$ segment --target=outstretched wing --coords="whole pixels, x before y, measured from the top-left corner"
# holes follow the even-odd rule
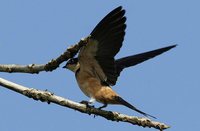
[[[114,85],[115,84],[117,79],[115,63],[114,57],[119,51],[122,45],[122,43],[124,39],[126,24],[125,25],[126,19],[124,15],[125,14],[125,10],[123,10],[121,6],[113,10],[100,21],[91,33],[90,36],[91,36],[86,46],[85,46],[80,50],[79,57],[80,69],[83,68],[90,68],[91,71],[92,69],[94,74],[95,72],[95,76],[98,76],[102,82],[105,82],[110,85]]]
[[[119,76],[121,71],[125,68],[139,64],[145,61],[155,57],[156,56],[157,56],[177,46],[175,45],[171,45],[173,46],[170,46],[154,50],[146,52],[143,53],[130,56],[118,59],[115,61],[117,74]]]

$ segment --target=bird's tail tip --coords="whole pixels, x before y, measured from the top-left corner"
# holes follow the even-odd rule
[[[150,118],[158,119],[156,117],[141,111],[129,103],[119,96],[116,97],[116,98],[119,103],[120,104],[121,104],[133,110],[134,110],[139,113],[147,117],[152,117]]]

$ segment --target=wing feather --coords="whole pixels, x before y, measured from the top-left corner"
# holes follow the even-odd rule
[[[122,45],[124,39],[126,26],[125,21],[126,23],[125,10],[123,10],[121,6],[112,11],[106,16],[100,22],[91,33],[91,38],[97,41],[98,41],[97,51],[96,54],[95,58],[102,69],[106,77],[106,83],[110,85],[115,85],[116,81],[117,81],[117,77],[115,63],[115,59],[114,58],[115,56],[119,51]]]
[[[113,85],[116,83],[117,77],[114,57],[119,51],[122,45],[122,43],[124,39],[126,26],[125,22],[126,22],[125,14],[125,10],[123,10],[121,6],[119,6],[103,18],[96,26],[93,30],[90,35],[91,36],[89,41],[86,46],[82,47],[80,51],[79,56],[80,69],[82,68],[90,70],[93,70],[94,74],[94,76],[98,77],[103,83],[107,83],[109,85]]]

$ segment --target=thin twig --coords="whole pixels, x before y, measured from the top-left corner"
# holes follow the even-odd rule
[[[62,62],[66,61],[71,58],[72,58],[76,55],[80,48],[86,44],[88,39],[90,36],[87,37],[82,39],[76,44],[71,46],[63,53],[57,58],[55,59],[53,59],[46,64],[39,64],[41,65],[35,64],[24,65],[8,64],[1,64],[0,67],[0,72],[5,72],[12,73],[16,72],[25,73],[32,73],[32,74],[41,72],[42,71],[52,71],[59,67],[59,66]]]
[[[143,118],[134,116],[130,116],[116,112],[108,111],[104,110],[100,110],[96,108],[92,107],[87,107],[86,105],[82,104],[63,98],[52,93],[47,91],[43,91],[31,88],[26,87],[9,81],[2,78],[0,78],[0,85],[14,91],[26,96],[35,100],[39,100],[43,102],[46,102],[50,104],[51,102],[62,106],[77,110],[83,113],[89,114],[89,115],[93,114],[96,115],[101,116],[109,120],[119,122],[119,121],[124,122],[131,123],[131,124],[140,126],[145,127],[153,128],[161,130],[161,131],[170,127],[162,123],[154,121],[153,121],[147,118]]]

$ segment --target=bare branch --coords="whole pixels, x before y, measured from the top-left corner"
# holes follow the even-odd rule
[[[22,65],[9,64],[5,65],[0,65],[0,72],[7,72],[12,73],[16,72],[25,73],[38,73],[42,71],[52,71],[59,67],[59,66],[62,62],[66,61],[70,58],[72,58],[76,55],[80,48],[86,44],[88,39],[90,36],[87,37],[82,39],[76,44],[71,46],[62,54],[57,58],[55,59],[53,59],[46,64],[42,64],[40,65],[36,64]]]
[[[14,83],[9,81],[2,78],[0,78],[0,85],[14,91],[26,96],[35,100],[39,100],[43,102],[47,102],[49,105],[51,102],[65,107],[66,107],[80,111],[80,112],[85,113],[90,115],[92,114],[96,115],[101,116],[109,120],[115,121],[117,122],[122,121],[120,122],[125,122],[144,127],[146,127],[158,129],[162,131],[163,130],[168,128],[170,127],[162,123],[154,121],[153,121],[147,118],[143,118],[134,116],[130,116],[116,112],[108,111],[104,110],[100,110],[96,108],[92,107],[87,107],[86,105],[82,104],[66,99],[59,96],[57,96],[50,92],[46,91],[37,90],[32,88],[30,88],[20,85]]]

